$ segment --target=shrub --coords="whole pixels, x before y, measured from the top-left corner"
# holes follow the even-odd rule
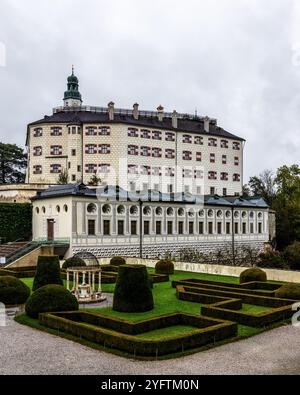
[[[117,273],[119,268],[119,266],[110,265],[110,264],[108,265],[100,265],[100,267],[103,273],[104,272],[112,272]]]
[[[33,285],[33,291],[35,291],[39,288],[45,285],[53,284],[60,285],[64,285],[60,275],[60,265],[58,256],[39,256],[37,266],[36,272]]]
[[[299,284],[295,284],[291,283],[290,284],[286,284],[284,285],[275,292],[275,297],[285,299],[300,300],[300,286]]]
[[[122,257],[112,257],[110,261],[110,265],[117,266],[125,265],[126,264],[126,260]]]
[[[84,260],[78,257],[74,256],[70,258],[66,259],[62,266],[63,269],[66,269],[74,267],[82,267],[86,266],[86,264]]]
[[[285,249],[283,254],[285,259],[287,262],[291,270],[300,270],[300,242],[298,241],[296,241]]]
[[[168,274],[166,275],[174,274],[174,264],[171,260],[165,259],[166,260],[161,260],[156,263],[155,270],[156,274]]]
[[[152,310],[154,307],[153,296],[150,288],[150,284],[146,266],[140,265],[122,265],[119,269],[114,295],[113,306],[113,310],[121,312],[144,312]]]
[[[28,300],[26,304],[25,309],[27,315],[32,318],[38,318],[39,313],[52,312],[78,311],[79,307],[78,302],[75,296],[70,293],[67,289],[60,285],[47,285],[40,288],[33,293]]]
[[[4,276],[0,278],[0,302],[6,305],[13,305],[24,304],[30,295],[30,291],[29,287],[25,285],[22,281],[12,276]]]
[[[258,268],[250,268],[252,269],[248,269],[242,272],[240,276],[240,284],[256,281],[259,282],[265,282],[267,281],[267,277],[266,273],[262,270]]]
[[[283,269],[288,267],[282,255],[277,251],[267,251],[269,252],[261,253],[259,256],[259,260],[258,264],[260,267],[267,268],[276,268]]]

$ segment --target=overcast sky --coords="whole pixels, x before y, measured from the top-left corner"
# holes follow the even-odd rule
[[[85,104],[103,106],[113,99],[117,107],[130,108],[137,100],[142,109],[153,110],[160,104],[164,105],[166,110],[193,113],[197,110],[199,115],[208,115],[218,119],[219,125],[247,140],[245,151],[245,180],[267,168],[274,169],[284,164],[300,163],[300,0],[294,0],[61,0],[0,0],[0,141],[11,142],[24,146],[27,124],[51,113],[53,107],[61,105],[67,77],[70,73],[72,63],[80,80],[80,89]]]

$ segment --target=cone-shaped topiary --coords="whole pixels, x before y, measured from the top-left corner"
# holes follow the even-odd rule
[[[40,288],[33,293],[27,301],[25,308],[26,313],[29,317],[34,318],[38,318],[39,313],[51,312],[74,311],[78,310],[79,307],[78,302],[75,296],[70,293],[67,289],[60,285],[47,285]]]
[[[258,268],[251,268],[244,271],[240,274],[240,284],[251,282],[256,282],[254,281],[261,282],[265,282],[267,281],[267,277],[266,273],[262,270]]]
[[[24,304],[30,295],[30,291],[29,287],[25,285],[22,281],[12,276],[2,276],[0,279],[0,303],[7,305],[15,305]]]
[[[291,284],[286,284],[284,285],[275,292],[275,297],[285,299],[300,300],[300,284],[289,283]]]
[[[74,256],[70,258],[69,258],[63,263],[62,268],[65,269],[77,267],[82,267],[86,266],[86,264],[84,260],[78,257]]]
[[[161,260],[156,263],[155,270],[156,274],[174,274],[174,264],[171,260],[165,259],[163,260]]]
[[[116,286],[114,291],[113,310],[121,312],[144,312],[152,310],[154,307],[153,297],[150,285],[146,266],[140,265],[121,265],[119,269]]]
[[[60,265],[58,256],[39,256],[37,266],[36,272],[33,285],[33,292],[42,286],[52,284],[63,285],[63,282],[61,278],[60,271]]]
[[[112,257],[110,261],[110,265],[117,266],[125,265],[126,264],[126,260],[122,257]]]

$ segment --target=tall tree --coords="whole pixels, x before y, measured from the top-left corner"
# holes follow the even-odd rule
[[[276,185],[274,173],[270,170],[266,170],[258,176],[251,177],[249,183],[249,187],[252,193],[252,195],[257,196],[261,196],[265,199],[267,203],[271,205],[273,200],[276,195]]]
[[[0,184],[15,183],[23,183],[25,180],[25,172],[27,165],[27,155],[23,149],[14,144],[5,144],[0,141]]]

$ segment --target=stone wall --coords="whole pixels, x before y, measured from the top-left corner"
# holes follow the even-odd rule
[[[32,251],[25,255],[6,267],[7,268],[11,269],[23,267],[30,267],[35,266],[37,265],[38,257],[42,255],[54,255],[54,247],[52,246],[41,246]]]

